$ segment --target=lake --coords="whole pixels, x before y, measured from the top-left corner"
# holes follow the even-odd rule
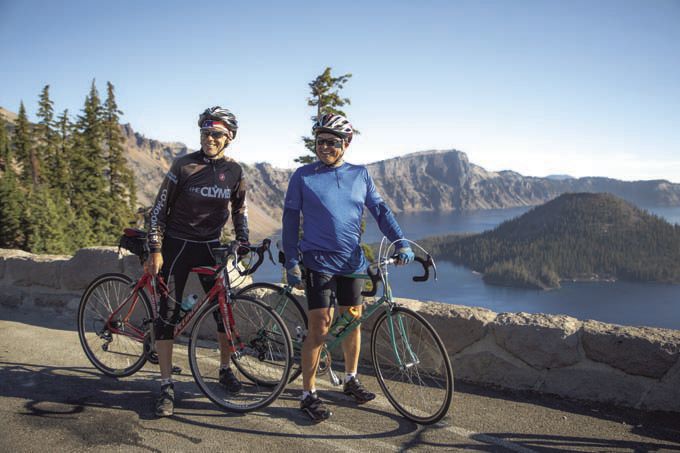
[[[559,290],[545,291],[498,287],[485,284],[479,275],[462,266],[440,260],[437,264],[439,280],[422,283],[414,283],[409,277],[417,272],[415,266],[393,269],[390,275],[390,283],[396,296],[401,297],[488,308],[496,312],[518,312],[564,314],[583,320],[590,319],[617,324],[680,329],[680,285],[608,282],[565,283]],[[466,232],[475,233],[491,229],[504,221],[521,215],[531,208],[506,209],[440,213],[398,213],[397,218],[406,236],[416,241],[428,236]],[[649,207],[645,209],[671,222],[680,224],[680,208]],[[280,281],[280,270],[266,261],[255,278],[259,281]],[[378,242],[382,237],[373,219],[368,218],[364,242]]]

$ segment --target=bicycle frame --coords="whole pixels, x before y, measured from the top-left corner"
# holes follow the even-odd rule
[[[361,317],[353,320],[342,330],[338,336],[327,339],[325,345],[328,350],[335,348],[343,341],[345,337],[373,315],[385,302],[388,306],[384,307],[388,321],[388,328],[394,353],[398,363],[401,368],[408,368],[419,363],[417,356],[413,351],[408,340],[408,336],[401,317],[398,317],[399,332],[411,359],[408,363],[404,363],[397,348],[397,338],[394,326],[394,320],[392,314],[392,307],[396,304],[392,299],[392,294],[390,286],[383,281],[383,296],[379,298],[376,302],[370,305],[364,305],[364,309]],[[350,274],[345,277],[368,280],[372,280],[368,274]]]
[[[393,349],[393,351],[398,363],[401,368],[408,368],[418,364],[420,362],[417,356],[413,351],[409,342],[407,332],[401,317],[397,318],[398,330],[395,330],[395,324],[392,312],[392,308],[395,304],[392,298],[392,294],[391,289],[388,284],[383,284],[383,295],[374,303],[370,305],[364,305],[364,309],[361,317],[351,321],[342,331],[338,336],[329,336],[325,343],[326,350],[330,350],[336,348],[343,341],[346,336],[371,317],[381,308],[386,311],[388,319],[388,328]],[[282,314],[289,300],[284,295],[292,293],[292,288],[288,285],[282,286],[281,298],[273,308],[278,314]],[[397,348],[397,332],[399,332],[409,356],[411,360],[404,362]],[[350,274],[345,277],[367,280],[371,280],[371,276],[367,274]],[[381,307],[384,303],[388,303],[386,307]]]
[[[174,329],[174,337],[178,337],[183,332],[200,309],[207,302],[216,298],[218,302],[226,337],[231,353],[236,353],[237,347],[244,348],[236,328],[229,296],[229,280],[226,276],[226,266],[202,266],[193,268],[189,272],[201,275],[216,276],[215,283],[203,299],[198,302],[179,322]],[[139,291],[146,290],[151,299],[152,317],[151,322],[158,317],[159,296],[168,297],[168,289],[161,277],[157,277],[145,272],[135,285],[130,298],[112,312],[106,324],[109,330],[113,333],[127,336],[141,342],[144,342],[145,332],[128,322],[139,299]],[[128,305],[127,312],[120,321],[113,321],[118,315]],[[123,329],[118,328],[120,323],[125,328]]]

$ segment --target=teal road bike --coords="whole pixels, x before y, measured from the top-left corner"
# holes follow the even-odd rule
[[[449,410],[453,394],[453,371],[448,354],[438,334],[427,320],[420,314],[399,304],[394,300],[388,279],[389,275],[388,268],[396,263],[396,256],[389,256],[393,246],[385,247],[381,244],[378,262],[370,266],[366,274],[353,274],[348,277],[370,280],[372,285],[371,290],[362,292],[365,297],[374,297],[382,283],[382,296],[372,303],[365,304],[362,316],[352,321],[336,336],[329,335],[321,353],[318,375],[328,374],[334,386],[342,383],[333,370],[330,351],[339,346],[348,334],[371,318],[375,317],[371,332],[370,345],[371,359],[376,378],[384,394],[396,410],[409,420],[421,424],[433,424],[442,419]],[[238,292],[238,296],[253,297],[271,306],[284,321],[293,341],[294,361],[289,380],[295,380],[301,373],[300,359],[302,344],[307,332],[307,317],[304,309],[288,285],[278,285],[270,283],[254,283],[244,287]],[[436,280],[436,266],[430,255],[426,254],[426,258],[416,257],[415,261],[422,266],[424,273],[413,277],[414,282],[428,281],[432,269]],[[281,252],[278,261],[285,261]]]

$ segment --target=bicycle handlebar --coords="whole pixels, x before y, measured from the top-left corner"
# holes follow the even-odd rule
[[[361,295],[365,297],[372,297],[377,293],[378,285],[382,280],[380,268],[384,266],[396,263],[397,255],[395,255],[385,260],[384,260],[377,264],[370,265],[367,270],[367,273],[372,283],[372,289],[369,291],[362,291]],[[424,274],[420,276],[417,275],[412,277],[414,282],[420,282],[427,281],[430,275],[429,270],[431,266],[435,271],[435,280],[436,278],[436,268],[434,268],[432,258],[428,253],[426,259],[417,256],[413,259],[423,266]]]
[[[266,251],[273,262],[273,259],[270,248],[271,240],[267,238],[263,240],[261,245],[257,246],[242,244],[236,241],[233,241],[224,247],[214,248],[213,251],[217,264],[221,266],[226,266],[227,262],[226,258],[231,255],[234,255],[236,260],[239,255],[244,255],[251,252],[256,253],[258,257],[254,265],[242,271],[236,265],[235,267],[240,276],[245,276],[250,275],[257,271],[257,270],[264,260],[264,255]],[[244,250],[248,250],[245,252],[241,252]]]

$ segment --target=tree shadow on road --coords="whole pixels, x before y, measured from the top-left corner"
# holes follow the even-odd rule
[[[158,449],[143,444],[143,438],[139,433],[144,430],[174,435],[195,444],[201,443],[202,439],[163,428],[174,422],[220,431],[287,438],[307,439],[312,438],[336,440],[348,439],[387,438],[411,433],[418,427],[396,415],[374,408],[361,409],[390,419],[396,423],[395,428],[373,433],[343,432],[331,434],[316,432],[291,433],[284,429],[272,430],[273,422],[280,424],[282,428],[287,424],[308,425],[306,418],[298,409],[299,396],[297,391],[285,391],[274,405],[248,414],[227,413],[220,410],[204,396],[193,382],[185,379],[176,383],[176,392],[179,401],[174,415],[153,428],[139,422],[156,418],[152,410],[158,389],[157,374],[142,369],[133,377],[119,379],[103,376],[90,367],[58,367],[24,363],[0,361],[0,398],[12,398],[25,401],[18,415],[28,417],[28,424],[37,429],[50,429],[66,430],[86,446],[97,446],[120,444],[156,451]],[[261,430],[243,425],[225,427],[224,418],[245,417],[254,418],[255,425],[264,424],[267,428]],[[113,418],[109,410],[120,410],[122,416]],[[257,423],[257,419],[266,419],[266,423]],[[209,422],[214,417],[215,423]]]
[[[489,452],[508,451],[531,452],[542,452],[607,451],[627,451],[639,453],[646,452],[669,451],[680,451],[680,446],[650,442],[640,442],[615,439],[607,439],[587,437],[531,434],[503,433],[488,432],[490,433],[475,433],[469,438],[480,443],[438,443],[419,438],[413,446],[418,446],[425,449],[460,449]]]

